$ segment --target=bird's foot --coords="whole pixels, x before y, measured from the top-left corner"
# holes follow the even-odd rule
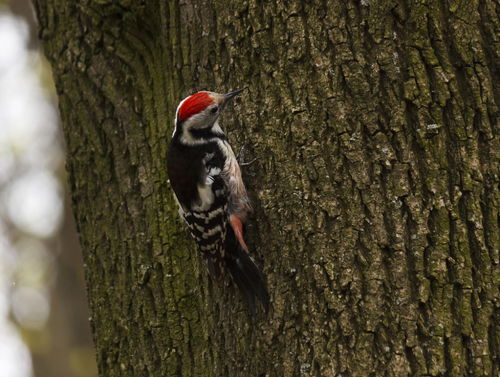
[[[254,158],[253,160],[246,162],[244,160],[244,152],[245,146],[242,146],[238,154],[238,162],[240,166],[247,166],[252,164],[258,160],[258,158]]]

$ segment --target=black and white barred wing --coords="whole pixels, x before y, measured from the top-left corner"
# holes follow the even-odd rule
[[[212,164],[210,158],[204,159],[206,174],[203,181],[198,187],[199,199],[196,203],[192,203],[191,207],[182,211],[181,215],[187,224],[193,237],[196,241],[199,250],[207,261],[210,274],[216,278],[220,277],[223,267],[225,252],[224,240],[225,241],[228,223],[227,210],[227,187],[225,181],[220,177],[221,168]],[[212,154],[207,155],[209,158]]]

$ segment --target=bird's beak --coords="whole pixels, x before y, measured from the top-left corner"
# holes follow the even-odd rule
[[[242,91],[246,89],[244,88],[231,92],[224,94],[225,99],[225,103],[227,103],[235,96],[242,92]]]

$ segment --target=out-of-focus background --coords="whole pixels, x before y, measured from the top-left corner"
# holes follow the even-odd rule
[[[89,324],[83,273],[83,264],[68,199],[64,166],[64,147],[59,123],[55,91],[49,65],[41,53],[34,14],[29,0],[0,0],[0,377],[97,377],[94,353]]]

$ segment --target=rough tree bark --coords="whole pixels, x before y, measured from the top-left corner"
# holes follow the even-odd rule
[[[100,376],[495,376],[499,373],[498,141],[494,137],[498,124],[499,74],[498,5],[492,1],[261,1],[35,0],[45,51],[53,67],[67,145],[67,165],[75,215],[81,239]],[[215,286],[208,280],[206,270],[177,215],[164,164],[176,103],[198,89],[225,91],[249,86],[235,107],[224,114],[222,122],[237,150],[244,145],[246,159],[259,159],[243,171],[254,205],[248,240],[268,279],[274,309],[267,318],[261,313],[253,322],[235,288]]]

